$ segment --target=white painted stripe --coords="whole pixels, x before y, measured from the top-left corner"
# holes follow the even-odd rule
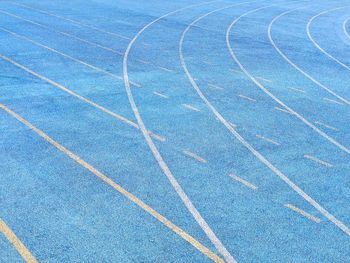
[[[330,163],[322,160],[316,157],[309,155],[305,154],[304,156],[305,158],[313,161],[317,163],[330,168],[334,166]]]
[[[348,31],[347,30],[346,26],[350,19],[349,17],[348,19],[346,19],[343,23],[343,31],[345,35],[346,35],[348,39],[350,39],[350,35]]]
[[[343,103],[332,99],[326,98],[324,98],[322,99],[328,102],[340,105],[345,105]]]
[[[289,113],[287,114],[293,115],[291,112],[285,109],[283,109],[279,107],[274,107],[274,109],[282,112]]]
[[[258,134],[257,133],[256,137],[263,140],[278,146],[281,144],[269,138],[267,138]]]
[[[230,71],[232,71],[234,73],[242,74],[242,71],[233,69],[230,69]]]
[[[241,178],[234,174],[229,174],[230,177],[235,180],[250,188],[254,190],[257,190],[258,187],[251,183]]]
[[[141,59],[137,59],[137,61],[143,64],[147,64],[147,65],[152,63],[149,62]]]
[[[238,96],[244,99],[248,100],[252,102],[256,102],[256,100],[247,96],[239,94]]]
[[[224,88],[218,86],[210,83],[208,85],[209,89],[210,88],[218,90],[224,90]]]
[[[239,134],[234,130],[209,102],[206,102],[217,116],[220,116],[222,122],[231,132],[244,145],[264,164],[282,180],[305,200],[319,211],[323,215],[337,227],[343,231],[346,235],[350,236],[350,228],[330,213],[296,184],[292,181],[281,171],[264,157],[261,153],[256,150]],[[274,95],[252,76],[252,75],[242,64],[235,55],[231,45],[230,35],[233,27],[241,18],[247,15],[272,6],[271,5],[249,11],[235,19],[228,28],[226,32],[226,43],[232,57],[239,66],[242,71],[262,90],[274,100],[298,117],[302,121],[311,128],[323,137],[350,155],[350,150],[320,130],[299,114],[294,111],[286,105]],[[274,43],[271,36],[271,29],[274,22],[282,16],[289,12],[284,12],[273,19],[269,25],[268,32],[270,42]],[[296,8],[291,11],[297,10]]]
[[[325,127],[334,131],[340,131],[338,129],[332,126],[326,124],[319,121],[315,121],[315,124],[317,124],[321,126]]]
[[[297,213],[298,213],[303,216],[317,223],[320,223],[321,221],[322,220],[310,214],[299,208],[298,208],[291,204],[286,204],[285,207],[286,207]]]
[[[136,118],[141,131],[151,151],[163,172],[166,176],[176,192],[181,199],[188,210],[218,251],[224,258],[226,262],[231,263],[236,263],[236,261],[202,216],[193,204],[192,202],[174,176],[155,145],[152,139],[149,135],[146,128],[143,120],[140,114],[132,93],[129,81],[128,70],[128,59],[130,51],[132,47],[140,35],[148,28],[159,21],[166,17],[186,9],[216,2],[216,0],[207,2],[194,4],[168,13],[164,15],[159,17],[146,25],[136,34],[127,47],[125,53],[123,60],[123,74],[125,83],[125,87],[128,98],[132,109]]]
[[[307,33],[308,37],[310,40],[318,50],[319,50],[329,58],[349,71],[350,71],[350,67],[345,64],[333,56],[322,48],[315,40],[312,36],[310,29],[312,22],[317,18],[327,13],[342,9],[349,7],[350,6],[342,6],[344,7],[339,7],[331,9],[329,9],[318,14],[312,17],[308,22],[306,28]]]
[[[182,104],[182,106],[188,109],[198,112],[199,112],[201,111],[197,108],[191,105],[187,104]]]
[[[188,150],[184,150],[183,153],[188,156],[193,158],[198,161],[202,163],[207,163],[207,160],[206,160],[198,155]]]
[[[164,71],[169,72],[174,72],[174,70],[163,67],[161,67],[159,66],[158,68]]]
[[[348,105],[350,105],[350,101],[345,98],[339,95],[318,81],[310,75],[304,71],[297,65],[288,58],[277,46],[272,37],[271,30],[272,26],[277,20],[283,16],[300,9],[301,8],[297,8],[282,13],[278,16],[273,19],[270,24],[268,28],[268,31],[269,39],[271,43],[275,49],[286,62],[287,62],[294,68],[307,78],[317,85],[317,86],[331,94],[340,100]]]
[[[137,82],[130,81],[130,84],[139,88],[141,87],[141,84],[135,83]]]
[[[228,120],[229,125],[233,127],[234,128],[238,127],[237,126],[237,125],[229,121]]]
[[[203,63],[211,66],[212,64],[213,66],[213,63],[209,61],[203,61]]]
[[[306,91],[302,90],[297,88],[289,87],[290,90],[296,91],[302,93],[306,93]]]
[[[155,92],[152,93],[158,96],[163,98],[168,99],[169,97],[165,95],[155,91]]]
[[[130,40],[130,38],[116,33],[107,31],[88,24],[82,22],[74,19],[70,19],[53,13],[51,12],[45,11],[41,9],[31,7],[27,5],[21,3],[13,2],[8,2],[14,5],[16,5],[27,8],[28,9],[34,10],[41,13],[58,18],[62,20],[68,21],[74,24],[92,29],[112,36],[128,40]]]
[[[266,82],[272,83],[272,81],[268,79],[261,77],[256,77],[254,78],[259,79]]]

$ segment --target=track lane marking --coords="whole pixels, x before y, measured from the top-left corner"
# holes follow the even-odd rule
[[[123,196],[138,206],[180,237],[186,241],[198,250],[211,259],[217,262],[222,262],[222,260],[215,254],[189,234],[173,223],[137,197],[115,182],[110,178],[101,172],[96,168],[68,149],[52,138],[44,132],[16,113],[4,105],[0,103],[0,108],[29,128],[47,142],[63,153],[78,164],[93,174],[118,192]]]
[[[265,137],[261,135],[257,134],[256,137],[270,143],[275,145],[280,146],[280,143],[279,143],[272,139]]]
[[[198,161],[199,162],[203,163],[207,163],[207,160],[206,160],[198,155],[189,150],[184,150],[183,152],[185,155],[190,157]]]
[[[139,129],[138,125],[134,122],[98,104],[78,94],[73,91],[54,81],[42,75],[41,75],[9,58],[1,54],[0,53],[0,58],[12,64],[17,67],[34,76],[39,79],[40,79],[61,90],[67,93],[88,104],[92,106],[113,117],[118,120],[131,126],[137,129]],[[158,140],[163,141],[165,140],[165,138],[150,131],[148,131],[151,136]]]
[[[139,31],[137,33],[131,41],[126,49],[123,61],[123,69],[125,85],[125,89],[132,109],[141,131],[153,155],[163,172],[186,207],[198,224],[215,247],[228,263],[236,262],[235,260],[208,224],[194,205],[181,186],[176,179],[151,138],[148,133],[142,117],[139,111],[133,96],[130,85],[128,73],[128,59],[131,48],[142,33],[154,24],[166,17],[176,13],[190,8],[217,2],[219,1],[214,0],[190,5],[168,13],[157,18],[146,25]]]
[[[253,190],[257,190],[258,188],[258,187],[242,178],[234,174],[229,174],[230,177],[235,180],[239,182],[249,188]]]
[[[215,90],[223,90],[225,89],[221,87],[210,83],[208,83],[208,87]]]
[[[307,91],[303,90],[297,88],[289,87],[288,89],[301,93],[307,93],[305,92]]]
[[[274,107],[274,109],[288,114],[293,115],[295,115],[293,113],[285,109],[278,107]]]
[[[350,18],[346,19],[343,23],[343,31],[345,35],[346,35],[348,39],[350,39],[350,35],[346,28],[347,23],[349,22]]]
[[[315,121],[314,123],[324,127],[330,129],[334,131],[340,131],[338,129],[332,126],[331,126],[319,121]]]
[[[324,166],[330,168],[334,166],[330,163],[325,161],[313,156],[306,154],[305,153],[304,158],[305,158],[313,161]]]
[[[0,218],[0,231],[14,247],[24,260],[25,262],[30,263],[35,263],[39,262],[37,260],[26,247],[16,235],[4,221]]]
[[[340,102],[339,101],[327,98],[323,98],[323,100],[328,102],[331,103],[340,105],[344,105],[344,103]]]
[[[196,91],[199,96],[216,117],[234,136],[238,140],[262,163],[267,167],[273,172],[302,198],[315,208],[337,227],[341,230],[347,235],[350,236],[350,228],[341,221],[334,216],[324,208],[315,200],[311,197],[305,192],[296,184],[287,177],[284,173],[271,163],[259,152],[242,137],[228,122],[217,110],[206,97],[192,77],[188,70],[184,59],[183,52],[183,44],[186,33],[188,32],[192,25],[196,23],[200,20],[209,15],[223,9],[217,9],[202,16],[193,21],[183,32],[179,44],[179,51],[181,64],[189,80],[193,87]],[[228,28],[226,32],[226,38],[227,46],[230,47],[230,32],[235,23],[243,17],[247,15],[266,8],[273,6],[273,5],[263,7],[251,10],[235,19]],[[240,67],[243,72],[251,77],[249,73],[238,61],[237,63]],[[234,53],[231,55],[234,57]],[[232,52],[232,49],[229,50]]]
[[[254,78],[259,79],[266,82],[271,83],[273,82],[269,79],[268,79],[261,77],[258,76]]]
[[[200,112],[201,111],[197,108],[189,104],[182,104],[182,106],[186,108],[196,112]]]
[[[153,94],[163,98],[166,99],[170,98],[168,96],[155,91],[154,90]]]
[[[307,218],[308,219],[317,223],[320,223],[321,221],[322,220],[318,218],[297,207],[291,204],[285,204],[285,208],[286,207],[299,214]]]
[[[238,95],[241,99],[242,98],[251,102],[258,102],[256,100],[250,97],[240,94]]]

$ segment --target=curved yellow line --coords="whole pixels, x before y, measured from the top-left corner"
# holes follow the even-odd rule
[[[0,232],[4,234],[4,235],[8,240],[15,248],[22,257],[27,263],[37,263],[38,261],[36,259],[25,246],[18,238],[15,234],[0,217]]]

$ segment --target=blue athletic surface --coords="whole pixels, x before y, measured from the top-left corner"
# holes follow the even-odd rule
[[[280,0],[266,1],[133,0],[55,1],[16,0],[0,2],[0,217],[39,262],[211,262],[210,257],[198,248],[196,241],[226,262],[350,262],[350,1],[331,0],[291,1]],[[104,181],[94,172],[52,143],[52,139],[132,194],[191,236],[196,242],[188,241]],[[0,232],[0,262],[23,262],[24,258],[6,236]],[[43,138],[38,131],[45,133],[50,139]]]

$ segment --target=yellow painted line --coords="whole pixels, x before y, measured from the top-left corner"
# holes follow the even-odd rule
[[[38,262],[36,259],[25,246],[19,239],[15,234],[0,217],[0,232],[4,234],[4,235],[8,240],[15,248],[17,251],[27,263],[36,263]]]
[[[139,129],[138,125],[134,122],[98,104],[78,94],[58,83],[44,76],[37,73],[21,64],[20,64],[13,60],[1,54],[0,53],[0,58],[14,65],[19,68],[36,77],[63,91],[73,96],[86,103],[87,103],[103,112],[108,114],[116,119],[125,123],[137,129]],[[153,133],[149,131],[150,135],[154,138],[161,141],[165,141],[165,138],[159,135]]]
[[[80,165],[92,173],[104,182],[113,188],[117,191],[122,195],[137,205],[142,209],[175,233],[205,255],[212,260],[216,262],[224,262],[223,260],[189,234],[160,214],[158,212],[118,184],[91,165],[50,137],[45,133],[19,115],[4,105],[0,103],[0,108],[36,133],[45,140]]]

